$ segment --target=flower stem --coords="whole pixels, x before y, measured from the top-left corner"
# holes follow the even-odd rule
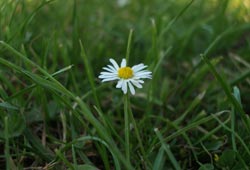
[[[124,94],[124,117],[125,127],[124,125],[125,129],[124,127],[125,137],[125,150],[127,161],[130,161],[130,146],[129,135],[130,137],[129,131],[130,133],[129,128],[129,107],[128,109],[129,105],[129,97],[127,93],[125,96]]]
[[[140,148],[143,159],[142,162],[144,165],[145,166],[146,166],[145,164],[146,162],[150,163],[148,164],[151,168],[152,164],[151,166],[150,161],[146,161],[148,160],[146,154],[146,153],[143,146],[142,139],[139,132],[136,122],[133,115],[132,111],[130,107],[130,103],[129,102],[128,109],[129,107],[128,113],[129,111],[129,116],[131,120],[133,127],[134,128],[136,137],[138,141],[139,147]]]

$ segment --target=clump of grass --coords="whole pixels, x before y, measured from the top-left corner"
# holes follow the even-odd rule
[[[247,0],[241,1],[216,0],[210,1],[166,1],[162,0],[148,1],[129,1],[123,6],[119,6],[116,1],[69,1],[42,0],[38,1],[0,1],[0,91],[0,169],[140,169],[212,169],[249,169],[250,163],[249,132],[250,128],[249,111],[249,84],[250,66],[249,61],[250,43],[249,4]],[[145,86],[124,102],[122,92],[114,88],[115,84],[111,83],[102,84],[98,78],[101,69],[110,57],[120,60],[126,57],[130,64],[143,63],[148,65],[153,75],[152,81],[145,82]],[[126,124],[124,120],[124,109],[126,114]]]

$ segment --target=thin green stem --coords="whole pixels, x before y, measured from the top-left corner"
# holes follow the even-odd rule
[[[134,127],[136,136],[139,143],[139,148],[140,148],[144,161],[143,159],[143,163],[146,162],[150,163],[151,162],[147,160],[146,152],[145,152],[141,138],[141,136],[140,136],[138,128],[132,112],[130,106],[130,102],[129,105],[129,115],[131,119],[133,126]],[[152,166],[151,164],[150,166]]]
[[[130,142],[129,138],[130,134],[130,130],[129,123],[130,125],[129,116],[129,97],[127,93],[125,96],[124,94],[124,118],[125,126],[124,124],[125,141],[125,150],[127,161],[130,162]],[[127,65],[129,63],[129,59],[131,43],[132,39],[133,31],[132,28],[129,33],[128,41],[127,45],[126,56]]]
[[[129,107],[128,109],[129,103],[129,97],[127,93],[125,96],[124,94],[124,117],[125,127],[124,125],[125,129],[124,127],[125,139],[125,150],[127,161],[130,161],[130,143],[129,138],[130,134],[129,131],[130,133],[129,124],[129,111],[128,113]]]

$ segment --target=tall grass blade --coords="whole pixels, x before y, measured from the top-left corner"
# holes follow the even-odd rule
[[[88,77],[89,83],[90,81],[91,88],[95,101],[96,104],[99,110],[101,111],[101,108],[100,103],[98,97],[96,93],[96,89],[95,85],[93,72],[87,56],[85,50],[81,41],[79,41],[81,50],[81,56],[83,60],[86,71]]]
[[[172,164],[175,168],[177,170],[181,170],[181,168],[175,157],[170,149],[170,146],[164,142],[163,138],[161,134],[157,128],[154,129],[154,130],[156,134],[160,141],[163,148],[166,152]]]
[[[220,84],[223,89],[223,90],[227,96],[229,100],[235,108],[240,114],[241,118],[248,133],[250,133],[250,129],[249,120],[248,122],[249,117],[246,114],[242,108],[240,104],[234,96],[232,95],[231,90],[229,86],[225,80],[219,74],[216,70],[215,68],[207,58],[205,55],[201,55],[201,56],[203,60],[209,67],[211,71]]]

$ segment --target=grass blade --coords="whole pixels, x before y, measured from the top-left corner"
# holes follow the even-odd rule
[[[9,170],[11,167],[11,161],[10,163],[11,159],[10,161],[11,157],[10,153],[9,138],[9,131],[8,133],[9,126],[8,122],[8,118],[7,115],[4,119],[4,130],[5,144],[5,148],[4,150],[6,162],[6,169]]]
[[[205,63],[209,66],[210,70],[213,74],[216,79],[217,79],[220,84],[222,88],[229,100],[238,112],[240,113],[242,120],[243,121],[247,131],[250,133],[250,126],[248,122],[249,117],[246,114],[242,108],[240,104],[236,99],[231,93],[230,87],[229,86],[225,80],[219,74],[216,70],[214,66],[212,64],[207,58],[205,55],[201,55],[202,58]]]
[[[96,104],[99,110],[101,110],[100,102],[99,101],[98,97],[96,93],[96,88],[95,86],[93,73],[90,65],[88,61],[88,60],[85,50],[81,41],[79,41],[80,43],[81,52],[81,56],[84,62],[84,64],[88,78],[89,82],[90,82],[91,88],[95,101]]]
[[[173,154],[171,150],[170,151],[170,146],[164,142],[163,138],[161,134],[157,128],[154,129],[154,130],[156,134],[160,141],[163,148],[166,152],[171,162],[175,168],[177,170],[181,170],[181,168],[179,164]]]
[[[153,170],[162,170],[164,165],[165,159],[164,152],[164,148],[162,147],[160,147],[159,151],[154,161]]]
[[[127,44],[126,57],[127,65],[129,63],[129,59],[130,53],[131,49],[130,51],[131,47],[131,43],[133,34],[133,30],[131,28],[130,30]]]

